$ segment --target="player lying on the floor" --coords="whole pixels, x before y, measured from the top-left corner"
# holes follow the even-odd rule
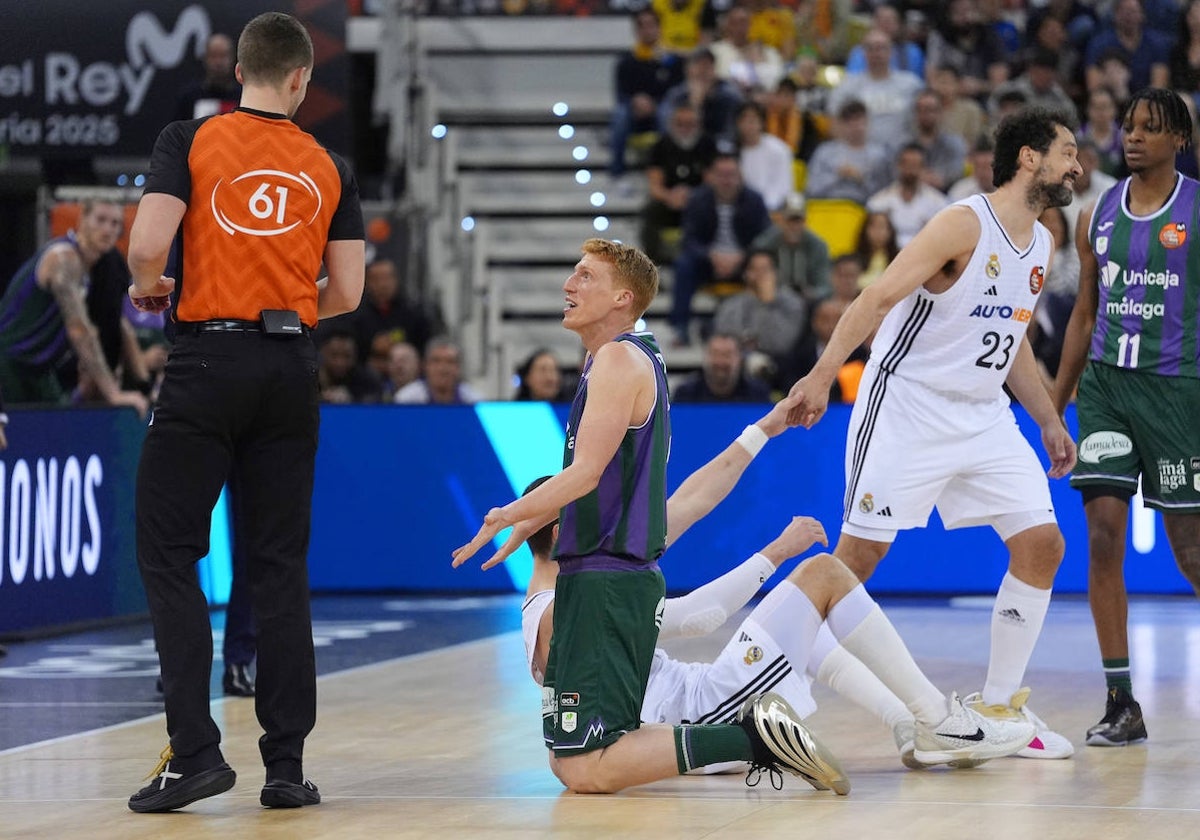
[[[712,664],[674,661],[663,649],[656,650],[642,707],[642,720],[648,724],[715,723],[732,721],[745,699],[770,689],[783,696],[802,717],[816,711],[807,671],[880,717],[892,730],[903,762],[912,769],[946,762],[960,768],[1019,751],[1027,745],[1035,730],[1029,721],[987,718],[965,705],[954,692],[947,698],[922,674],[890,622],[850,570],[831,554],[820,554],[803,561],[753,609]],[[685,596],[666,600],[659,638],[703,635],[718,629],[728,617],[744,606],[783,562],[826,540],[822,525],[810,517],[795,517],[777,538],[736,568]],[[667,547],[726,496],[764,443],[784,430],[789,405],[785,399],[716,457],[689,477],[667,501]],[[536,562],[523,610],[524,637],[532,676],[541,685],[553,632],[553,604],[558,565],[550,559],[557,524],[551,523],[527,540]]]

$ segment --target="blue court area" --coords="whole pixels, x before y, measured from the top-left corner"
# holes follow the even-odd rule
[[[156,692],[158,664],[149,620],[9,645],[8,656],[0,660],[0,751],[122,723],[162,712],[161,695]],[[384,596],[317,596],[313,602],[313,632],[319,675],[438,649],[519,629],[521,595],[447,598]],[[225,614],[213,612],[215,658],[211,688],[213,698],[222,698],[220,653]]]

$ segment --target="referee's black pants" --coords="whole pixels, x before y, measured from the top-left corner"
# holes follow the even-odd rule
[[[319,420],[316,351],[309,337],[271,337],[258,332],[221,332],[179,336],[170,356],[160,394],[143,447],[137,478],[136,519],[138,565],[147,595],[160,658],[168,732],[175,755],[201,768],[220,760],[220,732],[210,714],[209,691],[213,652],[208,606],[199,584],[195,563],[208,552],[211,512],[227,479],[234,478],[239,495],[234,528],[244,546],[258,639],[256,713],[265,732],[259,745],[269,777],[293,777],[300,772],[304,740],[316,722],[315,670],[306,561]]]

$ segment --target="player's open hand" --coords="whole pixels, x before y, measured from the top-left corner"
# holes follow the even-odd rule
[[[827,547],[828,539],[823,525],[813,517],[805,516],[795,516],[779,536],[760,551],[778,567],[785,561],[802,553],[817,543]]]
[[[471,541],[452,552],[452,566],[456,568],[473,556],[493,539],[509,523],[505,521],[501,508],[492,508],[485,516],[483,523]]]
[[[1076,446],[1070,434],[1061,422],[1055,422],[1042,429],[1042,435],[1043,443],[1052,465],[1047,473],[1050,478],[1060,478],[1069,474],[1076,463],[1077,453]]]
[[[811,374],[796,382],[789,391],[788,397],[796,401],[788,413],[787,422],[789,426],[799,425],[810,428],[819,421],[827,409],[829,396],[829,383],[823,384]]]

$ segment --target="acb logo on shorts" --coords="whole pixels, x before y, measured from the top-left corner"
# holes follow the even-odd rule
[[[253,236],[270,237],[286,233],[302,225],[312,224],[321,208],[323,198],[315,181],[305,173],[294,174],[275,169],[257,169],[245,173],[229,181],[218,180],[210,196],[210,207],[217,224],[230,236],[240,233]]]

